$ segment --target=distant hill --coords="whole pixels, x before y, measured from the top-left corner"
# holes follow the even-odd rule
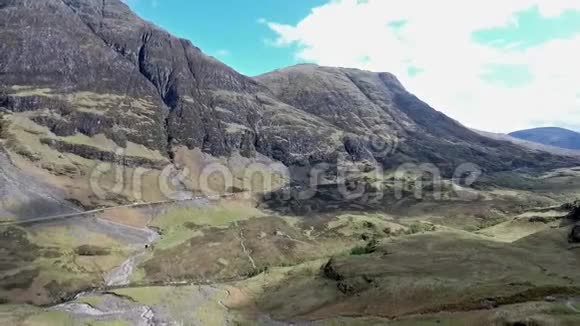
[[[558,147],[567,149],[580,150],[580,133],[562,128],[552,127],[546,127],[544,128],[537,128],[518,131],[508,134],[511,136],[521,139],[537,143]]]
[[[518,138],[515,137],[508,134],[495,133],[472,129],[475,132],[483,136],[497,140],[507,141],[534,151],[547,152],[556,155],[573,156],[580,157],[580,150],[576,150],[547,145]]]

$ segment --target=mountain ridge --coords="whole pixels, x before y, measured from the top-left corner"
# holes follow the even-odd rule
[[[310,167],[322,162],[335,165],[340,158],[391,169],[405,163],[433,163],[448,177],[458,165],[469,162],[479,165],[485,172],[521,168],[548,168],[579,164],[574,159],[529,151],[506,142],[500,142],[479,136],[409,93],[392,74],[370,72],[354,69],[303,65],[286,68],[253,78],[247,77],[204,53],[187,40],[178,38],[135,15],[126,4],[118,0],[49,0],[43,1],[1,0],[0,10],[7,19],[0,23],[0,37],[5,41],[0,47],[0,111],[4,112],[3,133],[9,154],[18,167],[61,179],[71,198],[92,205],[103,202],[90,196],[89,189],[78,189],[97,164],[107,163],[123,165],[130,173],[143,166],[159,174],[165,165],[193,170],[191,178],[181,183],[186,189],[199,189],[196,179],[208,162],[220,161],[230,166],[240,166],[256,160],[284,164],[295,181],[301,178],[291,167]],[[131,201],[135,198],[129,189],[121,197],[109,195],[116,200]],[[162,195],[153,192],[143,198],[156,201]]]
[[[535,151],[539,151],[548,152],[556,155],[571,156],[580,156],[580,150],[572,150],[559,147],[552,146],[517,138],[508,134],[488,132],[474,129],[471,129],[475,132],[483,136],[494,139],[498,140],[507,141],[523,147],[528,148]]]
[[[538,128],[535,128],[517,131],[511,133],[508,135],[521,139],[537,143],[573,150],[580,150],[580,133],[568,129],[557,127],[542,127]]]
[[[395,76],[389,73],[378,73],[351,68],[335,68],[309,64],[282,68],[254,78],[271,89],[279,99],[297,108],[318,116],[349,132],[360,135],[373,134],[398,142],[398,151],[385,157],[374,157],[383,165],[390,167],[409,162],[432,162],[447,173],[465,161],[483,165],[484,169],[502,169],[501,164],[512,161],[509,157],[535,155],[524,151],[522,147],[484,137],[468,129],[455,120],[434,109],[414,95],[408,92]],[[499,160],[481,160],[486,155],[490,156],[505,155]],[[450,169],[444,165],[449,161],[453,162]],[[453,152],[468,148],[469,149],[458,154]],[[445,157],[439,156],[437,152],[446,153]],[[370,158],[370,154],[356,156]],[[323,98],[329,98],[330,102],[323,102]],[[353,84],[354,88],[348,88],[347,84]]]

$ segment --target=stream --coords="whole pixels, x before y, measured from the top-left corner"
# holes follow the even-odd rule
[[[207,325],[206,315],[198,315],[196,308],[203,307],[212,302],[223,311],[225,325],[234,325],[229,316],[229,308],[224,302],[230,295],[229,291],[214,284],[197,284],[185,282],[168,282],[163,286],[193,286],[193,290],[181,299],[190,308],[176,312],[172,306],[165,302],[152,305],[138,302],[128,297],[114,293],[112,289],[125,287],[131,284],[131,279],[137,267],[146,257],[150,247],[161,237],[157,231],[147,227],[140,228],[117,223],[108,220],[96,219],[91,222],[84,222],[94,228],[111,236],[124,239],[133,250],[130,256],[125,259],[120,265],[104,275],[104,289],[96,289],[78,293],[67,302],[48,308],[50,310],[60,311],[68,314],[81,324],[88,322],[112,322],[121,320],[126,322],[130,325],[144,326],[167,325]],[[267,318],[266,324],[279,325],[287,325],[283,323],[275,323]],[[221,297],[216,297],[222,290],[225,296]]]
[[[144,326],[152,326],[157,324],[155,321],[155,315],[151,307],[145,305],[139,304],[125,298],[110,294],[99,294],[102,299],[97,308],[87,303],[77,302],[64,303],[53,307],[51,309],[65,312],[76,317],[79,317],[93,321],[100,321],[123,320],[130,322],[131,325]]]
[[[80,292],[75,296],[73,301],[57,305],[49,309],[66,312],[74,316],[104,321],[110,320],[121,319],[130,321],[132,325],[145,326],[149,326],[156,325],[155,320],[155,314],[151,307],[137,303],[122,297],[113,294],[96,291]],[[146,254],[148,249],[160,236],[158,232],[147,227],[141,228],[125,225],[106,220],[100,220],[96,221],[100,228],[107,229],[112,228],[117,233],[121,232],[134,241],[131,246],[135,248],[135,252],[124,261],[121,265],[104,275],[104,282],[107,287],[125,286],[130,284],[131,278],[136,268]],[[90,296],[98,296],[103,298],[97,307],[82,302],[82,298]]]
[[[108,286],[123,286],[129,284],[134,271],[137,265],[141,262],[141,258],[146,255],[148,248],[161,236],[157,232],[149,228],[144,228],[140,231],[147,233],[147,239],[146,243],[140,245],[140,249],[125,260],[121,265],[110,272],[105,276],[105,284]]]

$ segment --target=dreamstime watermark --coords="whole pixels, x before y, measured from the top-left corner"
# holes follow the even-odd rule
[[[201,195],[210,197],[228,194],[237,194],[248,198],[258,195],[268,198],[275,195],[277,200],[288,200],[292,199],[305,200],[315,197],[323,189],[330,189],[344,200],[353,201],[370,197],[376,200],[389,196],[396,199],[413,198],[417,199],[442,200],[450,199],[473,200],[478,198],[477,192],[470,187],[481,177],[482,171],[475,163],[465,163],[457,166],[451,174],[444,174],[437,165],[430,163],[406,163],[385,171],[381,163],[366,161],[362,162],[354,161],[347,155],[338,155],[336,162],[318,164],[306,167],[287,167],[280,163],[250,163],[242,167],[235,168],[220,162],[207,163],[200,168],[170,164],[158,168],[128,167],[120,163],[100,163],[89,173],[89,188],[96,197],[103,200],[122,195],[136,201],[146,201],[152,196],[156,198],[163,197],[168,200],[186,200]],[[390,155],[396,147],[396,143],[377,139],[372,140],[375,154]],[[300,177],[296,177],[291,171],[302,170]],[[121,157],[123,152],[119,151],[117,157]],[[288,185],[292,180],[292,186]]]
[[[383,131],[378,127],[374,127],[371,134],[365,137],[371,151],[371,152],[375,158],[385,158],[395,153],[398,148],[399,142],[397,137],[389,137],[385,136]]]

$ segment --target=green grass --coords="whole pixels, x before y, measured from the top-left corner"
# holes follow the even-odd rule
[[[132,276],[131,274],[130,283],[133,284],[143,284],[146,280],[146,272],[143,267],[137,266],[134,270]],[[149,259],[153,256],[153,252],[149,251],[145,257],[144,256],[143,261],[145,261]]]
[[[557,303],[552,306],[551,306],[549,310],[550,314],[557,315],[580,315],[580,314],[570,309],[566,304],[562,303]],[[578,308],[579,307],[575,306],[574,307],[578,309]]]
[[[119,147],[117,144],[103,134],[98,134],[91,137],[78,133],[74,135],[60,138],[64,141],[71,144],[84,145],[91,146],[104,151],[112,151]],[[140,144],[136,144],[128,141],[124,154],[133,157],[142,157],[164,162],[166,158],[162,156],[160,152],[156,150],[152,150]]]
[[[53,311],[47,310],[40,313],[32,316],[26,319],[24,325],[31,326],[71,326],[75,325],[74,319],[66,313],[58,311]]]
[[[78,299],[77,302],[87,304],[93,307],[97,307],[98,306],[102,303],[104,298],[101,296],[95,295],[92,295],[88,296],[84,296]]]
[[[436,226],[432,224],[424,223],[414,223],[410,225],[409,225],[408,229],[405,233],[409,235],[415,234],[428,232],[432,232],[436,230]]]
[[[0,223],[7,223],[14,222],[16,219],[13,217],[0,217]]]
[[[92,137],[86,136],[87,135],[77,133],[77,134],[70,136],[60,138],[66,142],[71,144],[84,145],[91,146],[99,149],[105,151],[111,151],[117,147],[118,147],[113,141],[108,139],[105,135],[101,134],[96,135]]]
[[[118,266],[129,255],[124,245],[105,235],[89,232],[82,227],[68,226],[37,226],[31,229],[12,226],[7,227],[2,235],[4,239],[3,247],[10,250],[4,255],[4,270],[0,270],[0,293],[6,302],[17,303],[25,301],[30,301],[36,304],[52,304],[64,297],[83,289],[101,285],[103,280],[103,274]],[[21,293],[7,292],[12,289],[19,289]]]
[[[374,318],[339,318],[321,321],[314,324],[318,326],[370,326],[377,325],[375,326],[384,325],[411,326],[464,326],[466,324],[459,320],[454,321],[450,318],[421,317],[419,318],[410,320],[388,321],[384,319]]]
[[[264,215],[258,210],[249,206],[231,204],[229,205],[219,205],[202,208],[192,208],[178,207],[169,209],[167,212],[155,218],[151,224],[151,226],[159,228],[162,233],[161,239],[154,245],[155,249],[165,250],[176,246],[194,237],[203,236],[203,227],[227,227],[230,223]]]
[[[506,222],[506,218],[501,216],[491,216],[493,217],[486,218],[482,221],[481,221],[477,227],[478,230],[482,230],[488,228],[498,225],[504,222]]]
[[[558,216],[532,216],[534,217],[530,217],[529,220],[532,223],[542,223],[546,224],[554,222],[562,218]]]
[[[364,255],[373,253],[377,250],[377,246],[378,242],[374,239],[372,239],[364,246],[358,246],[352,249],[350,253],[352,255]]]
[[[53,97],[57,96],[53,93],[54,90],[50,88],[36,88],[33,86],[23,86],[15,85],[11,87],[12,91],[10,95],[20,97],[40,96],[43,97]]]
[[[396,235],[402,233],[405,228],[401,225],[393,221],[389,220],[388,216],[379,214],[346,214],[344,215],[340,215],[328,222],[327,228],[332,229],[341,234],[347,237],[359,237],[363,235],[372,236],[377,238]]]
[[[186,228],[176,227],[168,232],[163,234],[163,236],[155,243],[154,248],[157,250],[166,250],[177,246],[181,244],[194,237],[203,236],[203,232],[198,230],[199,231],[193,231]]]
[[[86,326],[128,326],[132,325],[128,322],[123,320],[114,320],[110,321],[90,321],[86,322]]]
[[[136,302],[146,305],[156,305],[164,303],[174,289],[173,287],[142,287],[138,288],[130,288],[120,289],[112,291],[114,293],[118,295],[125,296],[130,298]]]
[[[225,300],[228,294],[224,291],[217,291],[215,294],[209,293],[201,287],[197,286],[185,286],[179,287],[165,286],[153,287],[130,288],[115,290],[114,293],[128,297],[140,304],[151,306],[163,306],[168,313],[171,319],[176,322],[197,320],[204,325],[224,325],[227,312],[218,302],[220,300]],[[196,301],[192,306],[192,300]]]
[[[346,297],[336,289],[339,282],[321,280],[319,276],[294,278],[290,277],[267,288],[257,301],[260,308],[275,318],[291,319],[297,316],[309,318],[313,307],[317,307],[316,317],[331,318],[341,313],[348,315],[375,315],[398,316],[442,310],[458,311],[482,309],[481,302],[487,298],[497,298],[498,302],[509,304],[541,300],[546,296],[568,291],[575,292],[576,288],[565,280],[578,281],[578,276],[569,267],[570,261],[575,261],[574,254],[566,251],[565,232],[549,230],[547,234],[539,234],[528,241],[510,244],[493,241],[465,232],[442,230],[387,240],[383,246],[378,246],[375,254],[369,256],[365,247],[355,249],[354,255],[335,256],[334,270],[341,278],[340,282],[350,285],[354,288],[356,295]],[[554,276],[548,277],[538,266],[546,266]],[[313,291],[312,298],[304,299],[304,295]],[[419,226],[411,231],[420,231]]]
[[[184,208],[180,207],[171,209],[164,214],[158,217],[153,221],[152,225],[163,230],[170,230],[177,225],[182,226],[189,222],[201,226],[226,226],[234,222],[264,215],[260,211],[252,207],[237,205],[220,205],[204,208]]]

